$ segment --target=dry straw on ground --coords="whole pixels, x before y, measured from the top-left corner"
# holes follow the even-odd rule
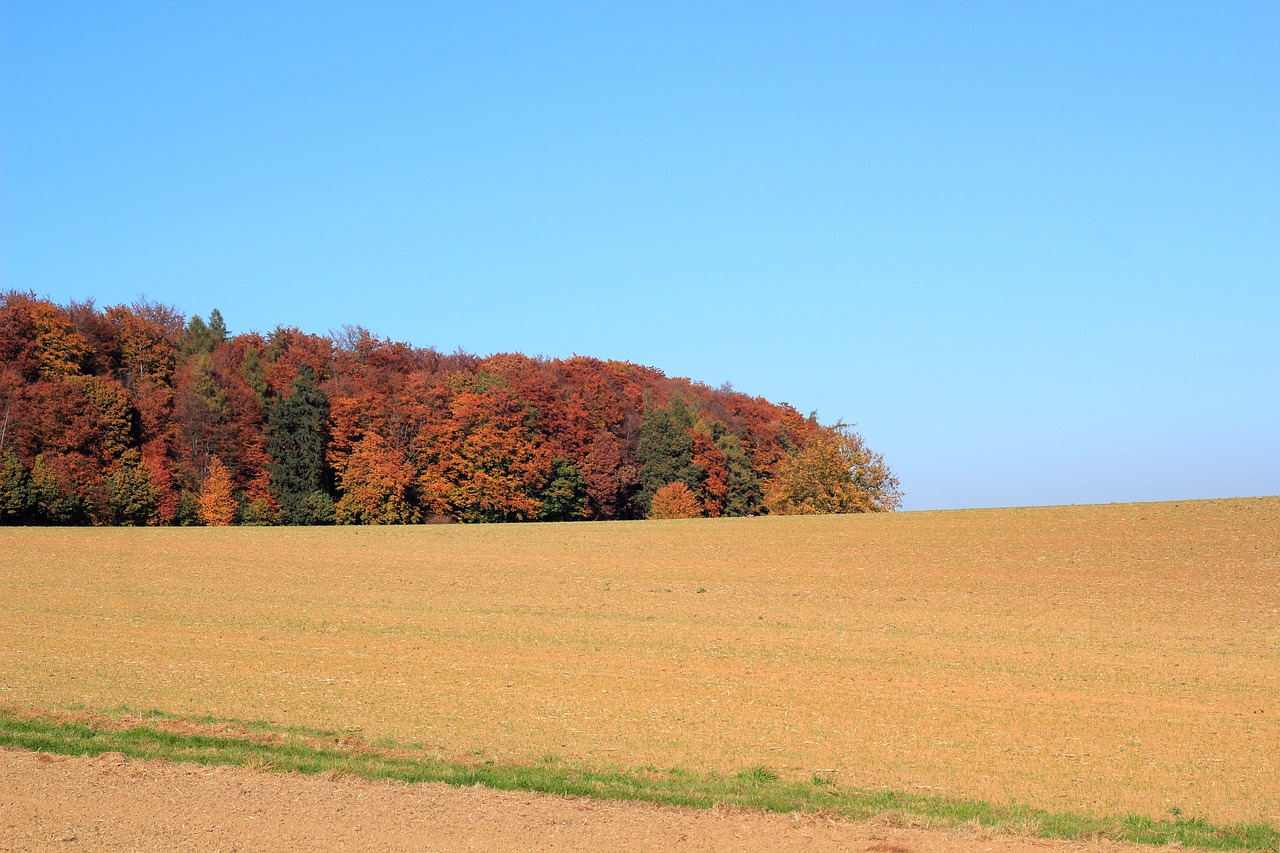
[[[1181,813],[1222,821],[1280,818],[1280,498],[1229,501],[803,518],[467,527],[296,529],[0,529],[0,704],[27,707],[126,707],[352,730],[429,745],[445,757],[730,771],[761,764],[806,780],[816,773],[853,784],[1032,804],[1057,811]]]

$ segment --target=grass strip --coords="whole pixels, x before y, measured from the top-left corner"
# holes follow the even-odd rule
[[[553,757],[526,766],[442,760],[419,748],[386,742],[374,745],[341,733],[211,718],[193,720],[150,711],[138,715],[122,710],[106,714],[0,709],[0,745],[63,755],[95,756],[112,751],[133,758],[234,766],[281,772],[326,773],[410,782],[442,782],[457,786],[481,785],[492,788],[705,808],[721,804],[775,812],[818,812],[858,820],[877,817],[930,828],[984,827],[996,832],[1062,839],[1106,839],[1211,850],[1280,850],[1280,831],[1262,822],[1217,826],[1197,818],[1156,819],[1144,816],[1097,817],[947,797],[857,788],[818,778],[802,782],[783,780],[772,769],[759,765],[730,776],[676,770],[595,770],[568,765]]]

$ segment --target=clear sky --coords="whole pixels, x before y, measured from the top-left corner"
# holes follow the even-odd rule
[[[818,412],[823,422],[852,421],[902,478],[907,509],[1179,499],[1280,493],[1280,2],[1252,2],[726,2],[157,2],[0,0],[0,287],[109,305],[145,297],[200,315],[219,307],[233,332],[293,325],[314,333],[359,324],[382,336],[440,349],[626,359]]]

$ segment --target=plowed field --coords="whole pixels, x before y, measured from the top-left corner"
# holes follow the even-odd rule
[[[133,708],[339,729],[425,745],[445,758],[732,772],[759,764],[803,780],[817,773],[841,782],[1093,813],[1186,814],[1218,821],[1280,821],[1280,498],[854,516],[590,524],[283,529],[0,529],[0,705],[29,708]]]

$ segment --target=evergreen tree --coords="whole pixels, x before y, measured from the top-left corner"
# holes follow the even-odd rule
[[[123,526],[140,526],[157,523],[160,492],[153,483],[149,471],[141,463],[136,450],[126,451],[123,464],[107,478],[108,500],[114,523]]]
[[[296,525],[331,523],[333,516],[333,502],[325,492],[325,457],[327,413],[327,398],[317,385],[314,369],[304,363],[298,370],[289,395],[277,400],[270,408],[267,423],[267,450],[270,462],[266,465],[270,476],[272,495],[280,506],[282,523]]]
[[[179,350],[183,355],[206,354],[212,353],[216,347],[227,340],[227,330],[221,315],[217,309],[212,310],[208,324],[198,315],[194,315],[185,326],[179,345]]]
[[[17,456],[11,451],[6,451],[0,459],[0,525],[18,525],[31,523],[34,519],[36,499],[31,487],[30,475]]]
[[[30,489],[34,507],[32,523],[58,525],[80,525],[90,523],[90,510],[88,500],[73,488],[64,489],[56,474],[42,455],[37,455],[33,462],[30,474]]]
[[[228,333],[223,317],[218,309],[215,308],[210,312],[208,325],[211,338],[215,348],[219,344],[224,343],[228,338]]]
[[[241,370],[244,381],[254,393],[260,403],[265,407],[267,398],[266,368],[258,351],[254,346],[247,346],[244,351]]]
[[[199,315],[194,315],[187,323],[180,341],[179,351],[184,355],[211,352],[213,347],[208,327]]]
[[[568,460],[563,457],[556,457],[552,464],[552,476],[548,484],[538,495],[543,505],[538,520],[547,521],[576,520],[584,518],[584,510],[586,498],[586,484],[583,474]]]
[[[682,482],[695,492],[699,484],[700,471],[693,461],[694,441],[690,431],[695,419],[687,404],[680,396],[673,396],[666,406],[658,408],[648,405],[643,415],[639,430],[639,440],[636,455],[640,465],[639,479],[641,490],[637,500],[647,512],[653,497],[659,489],[673,482]]]
[[[200,501],[198,496],[189,490],[184,489],[180,493],[172,524],[176,526],[200,526],[202,523],[200,519]]]
[[[758,514],[763,504],[763,494],[759,476],[752,465],[746,448],[738,437],[724,425],[718,423],[713,426],[714,443],[725,456],[728,485],[723,515],[728,516],[748,516]]]

